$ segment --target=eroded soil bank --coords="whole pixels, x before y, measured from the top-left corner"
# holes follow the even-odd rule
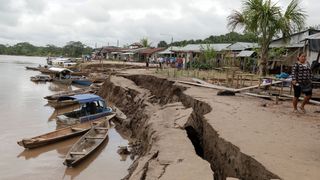
[[[207,103],[185,93],[186,87],[176,84],[172,81],[148,75],[124,75],[121,77],[117,76],[113,76],[106,81],[99,93],[111,103],[116,106],[127,115],[127,119],[119,120],[122,128],[130,131],[131,137],[138,140],[141,145],[138,151],[138,157],[130,168],[128,174],[124,179],[208,179],[223,180],[229,177],[235,177],[241,179],[255,180],[274,179],[279,178],[277,175],[269,171],[260,163],[253,158],[242,153],[238,147],[221,138],[205,117],[206,114],[212,111],[213,107]]]

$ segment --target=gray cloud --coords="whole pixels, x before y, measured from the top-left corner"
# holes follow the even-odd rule
[[[61,46],[70,41],[81,41],[93,47],[96,43],[100,46],[108,44],[116,45],[118,39],[122,45],[131,43],[143,37],[147,37],[156,45],[161,39],[170,42],[172,36],[174,40],[195,39],[199,39],[214,35],[224,34],[228,32],[226,19],[233,9],[240,9],[242,1],[234,0],[225,1],[221,0],[147,0],[119,0],[115,1],[107,0],[57,0],[53,1],[37,0],[0,0],[0,44],[11,44],[22,41],[27,41],[37,45],[55,44]],[[318,24],[317,16],[316,14],[319,8],[317,1],[313,0],[304,0],[302,5],[308,14],[307,25],[313,25]],[[291,1],[289,0],[281,0],[277,3],[284,7]]]

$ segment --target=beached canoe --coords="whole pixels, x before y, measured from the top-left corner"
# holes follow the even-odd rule
[[[48,100],[48,105],[56,109],[58,109],[66,107],[77,104],[77,102],[72,100],[73,99],[63,99],[63,97],[60,98],[55,100]]]
[[[94,93],[96,92],[90,88],[80,88],[82,89],[78,89],[71,91],[67,91],[58,93],[53,95],[45,96],[44,99],[51,100],[56,100],[61,97],[66,96],[72,96],[78,94]]]
[[[28,70],[32,70],[37,71],[41,68],[37,67],[34,67],[26,66],[25,68]]]
[[[90,130],[77,141],[72,147],[67,154],[65,160],[63,164],[69,167],[75,166],[76,165],[95,151],[103,142],[107,140],[109,127],[110,127],[109,120],[105,120],[95,126],[92,126]]]
[[[103,121],[112,119],[115,115],[116,114],[111,114],[113,115],[107,116],[104,118],[98,119],[94,121],[78,124],[64,128],[34,137],[25,139],[22,140],[17,142],[20,146],[31,149],[31,148],[35,148],[47,145],[61,141],[69,138],[78,136],[83,134],[90,130],[91,126],[96,123],[99,123]]]
[[[52,81],[52,78],[48,75],[35,75],[37,76],[32,76],[30,79],[31,81],[36,82],[43,82]]]

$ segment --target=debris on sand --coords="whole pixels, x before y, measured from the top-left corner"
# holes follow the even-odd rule
[[[217,94],[217,95],[222,96],[235,96],[235,92],[227,90],[220,90],[222,91],[218,91]]]

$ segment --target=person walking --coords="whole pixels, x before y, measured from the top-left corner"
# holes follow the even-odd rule
[[[309,101],[311,99],[312,93],[312,73],[310,65],[306,60],[306,55],[303,53],[299,53],[298,56],[297,62],[293,65],[292,70],[292,84],[294,89],[294,93],[293,104],[294,112],[299,112],[297,107],[299,98],[300,97],[303,92],[305,95],[304,99],[300,107],[300,110],[304,113],[306,113],[305,106]]]

